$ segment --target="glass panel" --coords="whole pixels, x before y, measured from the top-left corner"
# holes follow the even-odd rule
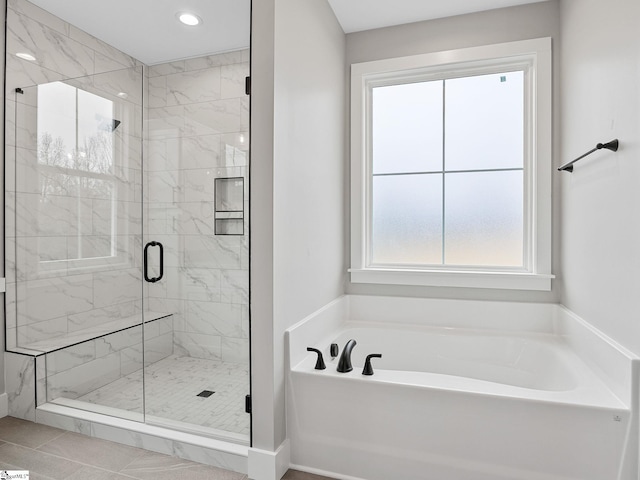
[[[15,172],[6,186],[12,203],[8,207],[15,210],[15,224],[12,228],[18,246],[9,261],[15,261],[15,300],[16,346],[46,353],[46,362],[38,362],[38,399],[143,421],[142,364],[142,273],[141,250],[142,222],[140,202],[141,196],[142,102],[121,98],[112,90],[114,84],[132,91],[142,89],[142,67],[102,74],[27,87],[16,93],[16,131],[20,132],[15,150]],[[116,116],[123,121],[114,122]]]
[[[443,81],[433,81],[373,88],[372,103],[373,174],[438,171],[442,171],[442,109]]]
[[[430,174],[428,175],[406,175],[378,176],[373,178],[372,233],[371,260],[373,264],[440,264],[442,260],[442,174]]]
[[[524,76],[522,71],[445,80],[445,134],[446,170],[464,170],[518,168],[523,168]]]
[[[487,265],[511,267],[523,266],[523,171],[508,171],[506,172],[454,173],[445,175],[445,200],[446,204],[445,225],[445,263],[449,265],[461,265],[480,266]]]

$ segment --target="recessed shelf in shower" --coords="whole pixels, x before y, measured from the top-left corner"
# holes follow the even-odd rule
[[[215,178],[215,219],[214,217],[215,226],[214,230],[216,235],[244,235],[244,177],[230,177],[228,178]]]

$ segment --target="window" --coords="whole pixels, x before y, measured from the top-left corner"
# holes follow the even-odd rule
[[[550,39],[538,39],[352,65],[352,259],[351,278],[353,282],[548,290],[551,282],[551,181],[551,65]]]

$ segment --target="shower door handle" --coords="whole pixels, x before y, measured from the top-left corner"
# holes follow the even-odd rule
[[[162,279],[163,275],[163,256],[164,258],[163,245],[159,242],[155,241],[151,241],[145,245],[144,249],[143,268],[144,277],[145,281],[151,283],[155,283]],[[159,276],[150,278],[148,275],[148,251],[149,247],[155,247],[155,246],[159,247],[160,251],[159,264]]]

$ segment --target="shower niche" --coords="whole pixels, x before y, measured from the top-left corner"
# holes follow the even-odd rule
[[[250,417],[243,408],[249,390],[248,223],[248,98],[243,91],[244,78],[249,75],[249,50],[241,49],[148,66],[24,0],[17,0],[8,5],[6,73],[5,190],[6,339],[11,377],[33,376],[34,392],[24,390],[12,397],[9,414],[33,420],[34,409],[46,402],[243,444],[249,444]],[[35,52],[35,62],[16,55],[24,51]],[[45,32],[37,45],[29,43],[36,32]],[[150,243],[164,247],[144,249]]]
[[[234,177],[232,178],[215,178],[215,235],[244,235],[244,177]]]

